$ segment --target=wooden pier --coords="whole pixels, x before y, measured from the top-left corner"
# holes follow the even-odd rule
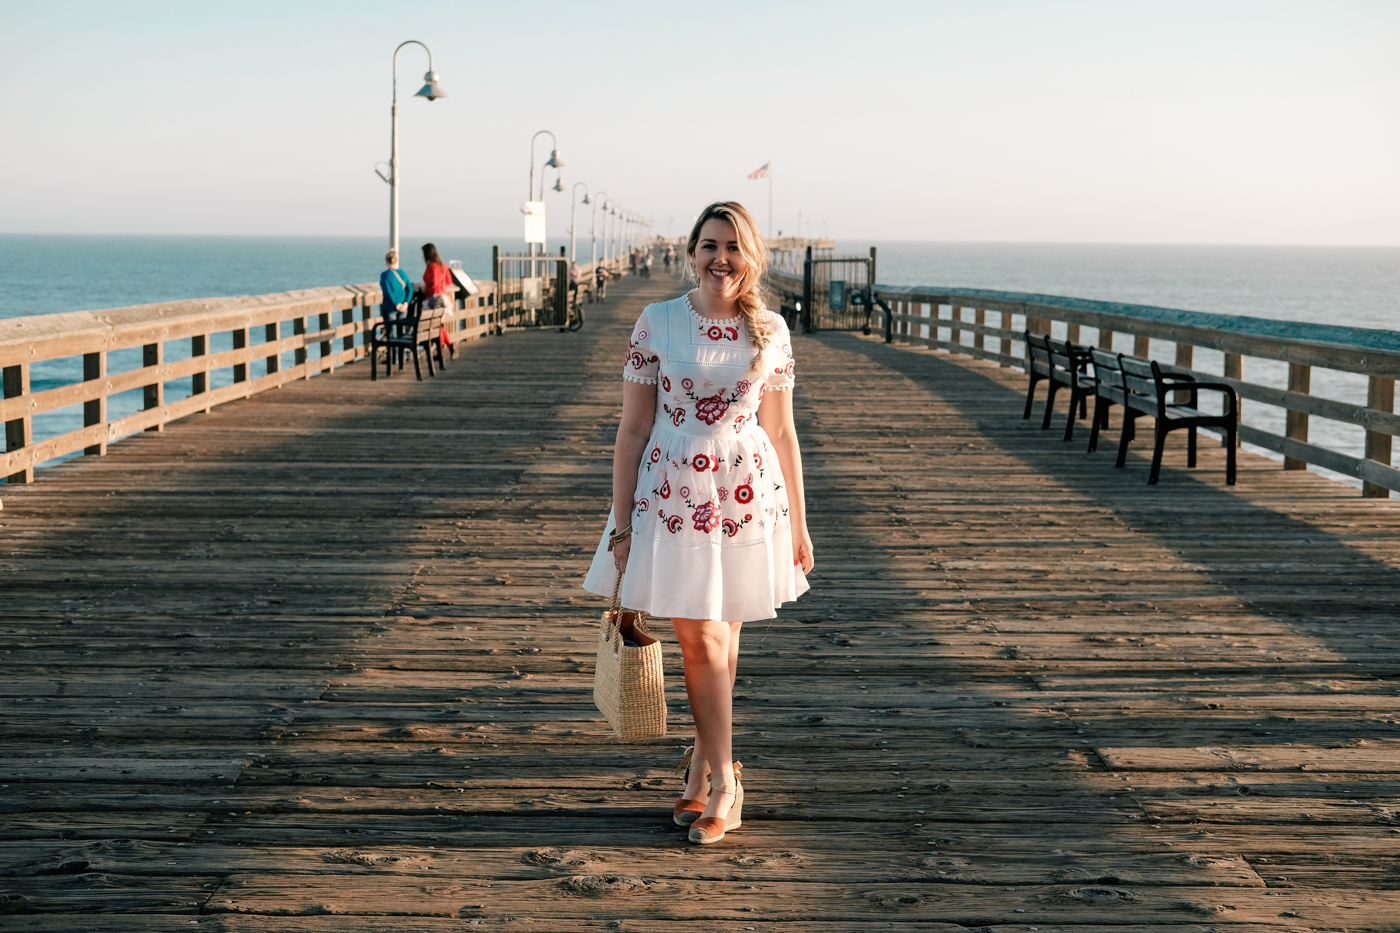
[[[691,847],[668,815],[681,784],[672,771],[689,732],[678,654],[664,622],[673,736],[633,746],[613,742],[590,700],[598,601],[578,588],[606,514],[622,346],[641,306],[676,293],[677,280],[660,275],[621,282],[580,333],[522,332],[464,344],[443,375],[372,382],[363,361],[191,416],[0,489],[0,928],[6,931],[460,931],[990,931],[1256,933],[1400,928],[1400,505],[1245,452],[1237,487],[1225,487],[1223,450],[1205,444],[1197,469],[1185,470],[1184,439],[1173,438],[1160,486],[1148,487],[1141,452],[1116,471],[1111,442],[1094,455],[1021,417],[1023,377],[994,363],[837,332],[797,337],[798,409],[817,558],[812,591],[774,621],[745,627],[734,737],[748,796],[744,827],[717,847]]]

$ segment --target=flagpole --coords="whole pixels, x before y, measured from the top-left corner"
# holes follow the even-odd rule
[[[773,201],[772,197],[773,187],[773,178],[770,161],[770,166],[768,171],[769,187],[768,236],[773,237],[776,235],[773,227]]]

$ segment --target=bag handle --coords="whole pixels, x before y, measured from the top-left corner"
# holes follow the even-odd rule
[[[614,590],[610,606],[611,627],[621,635],[622,610],[620,596],[620,588],[623,577],[623,571],[619,569],[616,576]],[[647,613],[643,611],[637,611],[633,625],[634,629],[649,635],[649,630],[647,624]]]

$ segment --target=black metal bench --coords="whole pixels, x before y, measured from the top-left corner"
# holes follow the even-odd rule
[[[435,351],[439,368],[445,368],[439,332],[445,316],[445,308],[423,309],[421,301],[416,298],[409,305],[408,311],[401,317],[377,322],[369,334],[369,355],[372,381],[377,380],[379,348],[385,349],[385,377],[392,375],[392,364],[397,361],[402,371],[404,353],[412,353],[416,378],[422,381],[422,372],[418,355],[420,350],[424,351],[430,376],[435,374],[433,359]]]
[[[1047,381],[1047,395],[1041,429],[1049,429],[1054,408],[1054,398],[1060,388],[1068,388],[1071,393],[1068,422],[1064,437],[1065,441],[1072,439],[1076,408],[1081,419],[1087,415],[1087,398],[1095,393],[1095,381],[1087,373],[1089,352],[1067,341],[1026,331],[1024,335],[1027,371],[1030,377],[1023,419],[1030,419],[1036,385],[1041,381]]]
[[[1088,453],[1096,452],[1100,430],[1109,427],[1109,411],[1114,404],[1122,405],[1124,394],[1121,368],[1118,354],[1093,346],[1089,351],[1095,379],[1095,399]]]
[[[1235,485],[1238,411],[1238,402],[1234,389],[1223,383],[1197,381],[1189,374],[1164,371],[1158,362],[1117,354],[1118,373],[1121,378],[1121,398],[1109,398],[1122,404],[1124,415],[1116,466],[1124,466],[1128,446],[1134,438],[1136,418],[1146,415],[1155,419],[1155,437],[1154,452],[1148,484],[1158,483],[1166,436],[1173,430],[1188,429],[1188,467],[1196,467],[1197,429],[1205,427],[1223,430],[1227,456],[1226,485]],[[1199,411],[1199,393],[1203,390],[1222,393],[1224,411],[1216,416]],[[1107,423],[1107,406],[1103,411],[1101,424],[1096,400],[1095,430]],[[1100,384],[1104,382],[1108,372],[1099,372]],[[1182,395],[1188,396],[1184,403],[1172,399]],[[1091,432],[1091,451],[1098,438]]]

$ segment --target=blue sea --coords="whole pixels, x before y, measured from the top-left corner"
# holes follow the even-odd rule
[[[871,244],[878,248],[878,282],[1023,291],[1250,316],[1400,330],[1400,247],[1293,247],[877,242],[837,241],[837,254],[867,254]],[[266,293],[377,280],[387,243],[381,237],[264,237],[29,235],[0,234],[0,318],[126,306],[182,299]],[[518,253],[523,244],[503,238],[433,238],[444,258],[458,260],[474,278],[490,278],[491,246]],[[1314,371],[1313,393],[1364,404],[1365,379],[1348,374]],[[1314,418],[1315,441],[1357,456],[1363,449],[1362,429]],[[34,389],[56,387],[82,378],[77,359],[34,366]],[[67,409],[35,418],[35,438],[54,436],[81,426],[81,411]],[[1245,422],[1281,434],[1283,411],[1251,401],[1245,405]],[[1278,387],[1286,385],[1285,365],[1247,359],[1245,378]],[[140,408],[140,390],[109,401],[110,417],[117,418]],[[112,373],[140,365],[138,350],[109,354]],[[407,236],[402,239],[408,272],[418,278],[417,247],[425,240]],[[1223,360],[1198,350],[1196,368],[1219,373]],[[180,383],[167,384],[167,399],[183,398]],[[1170,359],[1170,346],[1154,344],[1152,355]]]

